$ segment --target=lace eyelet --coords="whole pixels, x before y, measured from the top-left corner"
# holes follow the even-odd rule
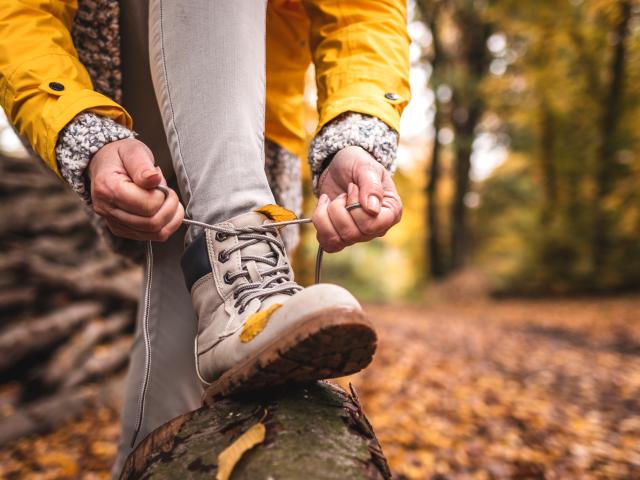
[[[223,277],[224,282],[229,285],[233,283],[229,275],[229,272],[226,272]]]
[[[215,238],[218,242],[222,242],[226,240],[228,237],[227,235],[221,232],[216,232]]]
[[[227,254],[226,254],[224,250],[223,250],[219,252],[218,259],[221,263],[225,263],[229,258]]]

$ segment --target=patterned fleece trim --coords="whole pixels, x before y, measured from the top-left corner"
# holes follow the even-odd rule
[[[85,112],[78,115],[66,125],[59,135],[56,147],[56,157],[61,174],[75,192],[80,196],[94,228],[112,250],[131,259],[139,261],[143,255],[143,243],[132,240],[117,237],[110,232],[104,220],[94,212],[91,206],[91,197],[89,181],[85,173],[92,156],[103,146],[114,141],[130,138],[134,138],[135,134],[125,127],[118,124],[112,120],[89,112]]]
[[[269,139],[265,139],[265,172],[276,203],[292,211],[299,217],[302,212],[302,188],[300,159],[292,153]],[[299,243],[299,225],[291,225],[280,230],[287,251],[290,255]]]
[[[90,190],[85,171],[92,157],[100,148],[109,143],[128,138],[134,138],[134,132],[108,118],[93,113],[87,112],[78,115],[66,125],[59,135],[56,147],[56,157],[61,174],[75,192],[89,205],[91,204]]]
[[[346,112],[325,125],[311,143],[309,149],[308,161],[311,168],[314,194],[319,195],[318,186],[318,180],[321,174],[326,168],[336,153],[347,146],[358,146],[369,152],[374,158],[393,174],[396,168],[396,160],[398,140],[398,133],[378,118],[353,112]]]
[[[122,93],[121,52],[120,24],[119,26],[120,8],[119,0],[78,0],[78,6],[72,29],[72,37],[81,62],[91,77],[95,90],[109,97],[117,103],[121,103]]]

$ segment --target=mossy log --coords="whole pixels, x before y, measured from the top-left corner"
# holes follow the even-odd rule
[[[218,472],[219,454],[257,423],[263,423],[266,429],[264,440],[243,454],[233,468],[230,478],[234,480],[285,479],[367,480],[391,478],[388,466],[372,427],[363,412],[354,389],[349,394],[337,386],[326,381],[306,385],[288,386],[234,398],[221,399],[174,419],[156,430],[141,443],[128,459],[120,479],[216,479]]]

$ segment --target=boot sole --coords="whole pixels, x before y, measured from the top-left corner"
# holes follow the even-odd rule
[[[349,375],[364,369],[371,361],[377,345],[377,337],[372,325],[361,310],[348,307],[341,307],[322,310],[310,315],[300,323],[299,327],[278,338],[255,354],[229,370],[207,388],[204,394],[204,403],[210,403],[214,398],[294,382],[306,382]]]

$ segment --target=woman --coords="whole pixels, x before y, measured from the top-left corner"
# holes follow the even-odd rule
[[[127,383],[122,423],[123,433],[113,474],[117,476],[129,451],[155,428],[174,417],[199,406],[204,383],[222,394],[284,382],[340,376],[366,367],[375,348],[375,334],[355,299],[345,290],[332,284],[303,288],[294,282],[279,230],[268,224],[293,218],[301,207],[298,156],[303,154],[305,140],[302,115],[304,76],[310,62],[316,66],[319,124],[308,153],[315,193],[320,197],[312,219],[321,245],[330,252],[380,236],[400,220],[402,205],[392,180],[400,115],[409,98],[405,1],[283,1],[245,0],[233,2],[202,0],[188,2],[93,0],[75,2],[11,0],[0,10],[0,101],[13,125],[29,142],[37,154],[81,196],[110,231],[116,247],[131,254],[145,240],[156,241],[148,297],[142,301]],[[181,229],[185,216],[212,227]]]

